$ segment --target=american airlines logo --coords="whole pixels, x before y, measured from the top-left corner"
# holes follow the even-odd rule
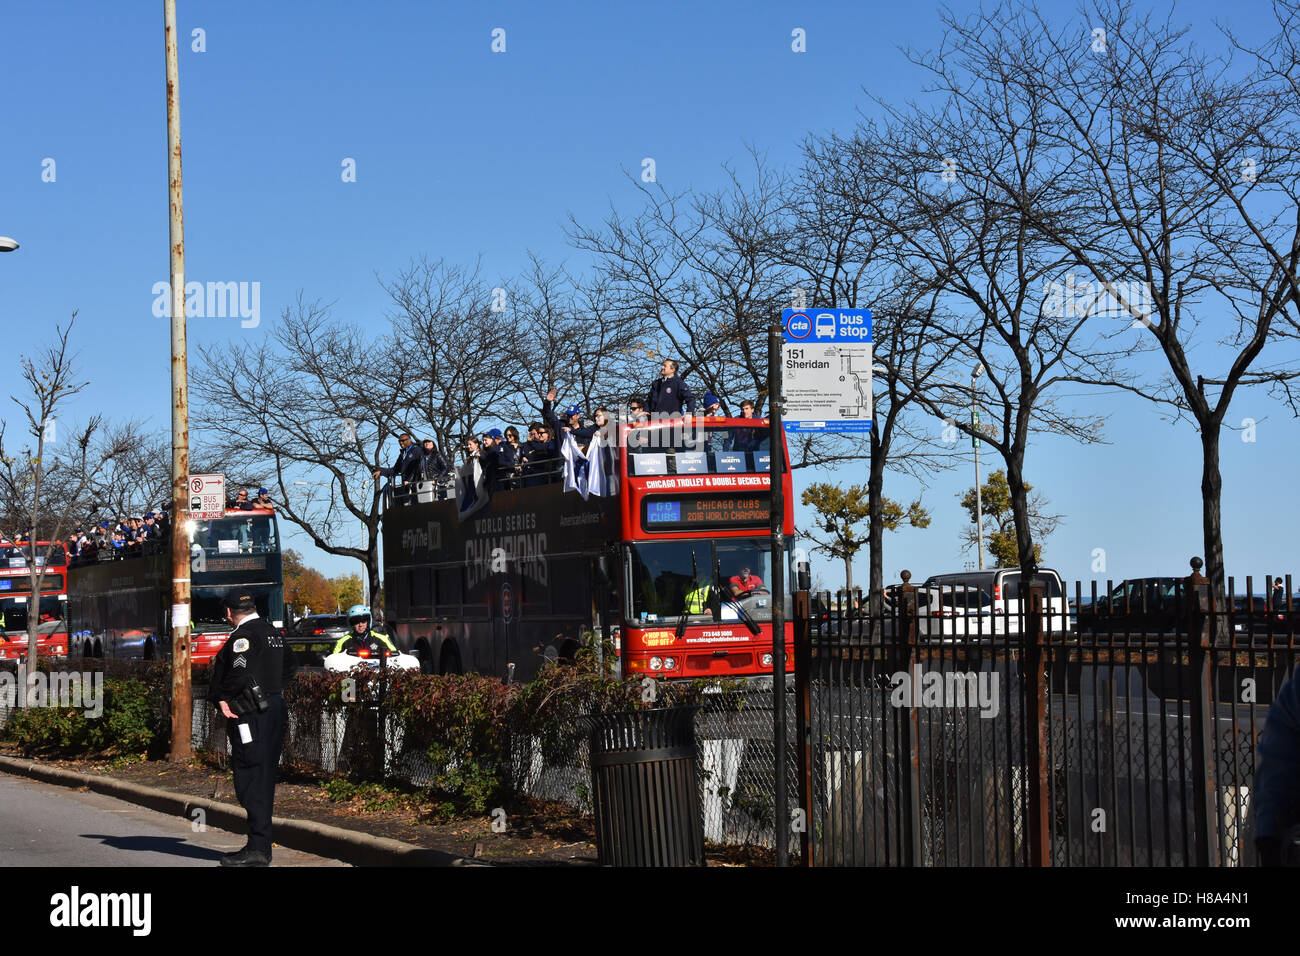
[[[441,548],[441,527],[439,522],[429,521],[424,529],[416,528],[408,528],[403,532],[401,540],[402,548],[410,553],[414,553],[418,550],[435,550]]]

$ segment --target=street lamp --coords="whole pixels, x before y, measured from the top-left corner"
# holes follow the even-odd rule
[[[17,250],[19,247],[19,243],[15,240],[6,236],[0,236],[0,252],[11,252]]]

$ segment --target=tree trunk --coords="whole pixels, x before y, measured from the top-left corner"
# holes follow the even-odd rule
[[[846,599],[851,605],[853,584],[852,573],[852,555],[846,554],[844,558],[845,563],[846,579],[845,589],[847,593]]]
[[[368,604],[373,610],[377,603],[379,591],[381,585],[379,563],[379,553],[377,529],[368,529],[368,544],[365,564],[367,569],[368,591]]]
[[[1211,416],[1209,421],[1200,423],[1203,458],[1201,483],[1204,556],[1204,574],[1208,580],[1216,610],[1221,613],[1227,610],[1226,573],[1224,566],[1221,512],[1222,478],[1220,467],[1220,428],[1217,416]],[[1218,616],[1219,634],[1227,636],[1226,617]]]
[[[883,479],[884,457],[881,453],[879,435],[874,429],[870,434],[870,449],[868,488],[869,498],[869,533],[868,537],[869,559],[869,605],[874,615],[882,613],[883,577]]]
[[[1020,568],[1022,575],[1022,586],[1027,586],[1037,571],[1027,501],[1027,492],[1023,478],[1023,455],[1010,457],[1007,461],[1007,478],[1015,527]]]

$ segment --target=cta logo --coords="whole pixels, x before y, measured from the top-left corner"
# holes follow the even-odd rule
[[[813,327],[812,321],[807,314],[800,312],[796,312],[790,316],[787,326],[787,330],[790,337],[796,339],[805,339],[812,333]]]

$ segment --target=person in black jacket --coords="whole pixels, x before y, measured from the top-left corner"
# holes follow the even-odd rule
[[[1294,844],[1300,824],[1300,681],[1293,676],[1283,687],[1270,707],[1265,727],[1256,749],[1258,764],[1251,796],[1252,830],[1260,865],[1273,866],[1296,862]]]
[[[277,771],[286,723],[286,712],[282,691],[295,669],[294,656],[279,631],[258,615],[255,600],[247,590],[234,587],[225,599],[226,617],[234,629],[215,657],[208,698],[226,715],[236,796],[247,813],[248,829],[247,845],[241,850],[221,857],[221,866],[269,866],[271,858],[271,823]]]
[[[677,363],[671,359],[665,359],[661,366],[661,377],[653,382],[647,394],[646,407],[650,413],[667,413],[673,415],[680,414],[684,405],[686,411],[693,414],[696,410],[696,399],[678,372]]]
[[[380,468],[373,471],[373,477],[400,477],[402,484],[413,484],[419,481],[422,469],[423,459],[421,449],[414,444],[412,437],[408,432],[402,432],[399,436],[400,453],[393,466],[388,468]]]
[[[425,438],[422,443],[421,454],[421,479],[427,481],[436,481],[442,478],[450,468],[444,456],[436,448],[434,438]]]

